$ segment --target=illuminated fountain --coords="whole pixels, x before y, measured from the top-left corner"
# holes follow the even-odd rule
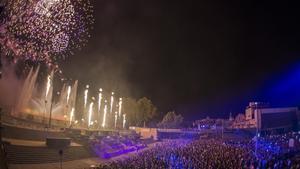
[[[32,69],[30,70],[28,75],[24,82],[24,83],[19,94],[19,97],[16,103],[15,107],[12,112],[12,115],[18,116],[21,114],[18,114],[22,111],[28,106],[28,104],[32,97],[33,91],[34,91],[37,78],[39,70],[39,66],[35,71]],[[27,109],[25,109],[25,110],[29,110]]]
[[[111,115],[113,110],[114,96],[114,92],[112,92],[111,96],[110,109],[110,113]]]
[[[106,127],[106,123],[107,109],[107,100],[105,100],[104,110],[103,113],[104,111],[103,116],[102,126],[103,128]]]
[[[123,114],[123,130],[125,128],[126,124],[126,114]]]
[[[60,93],[60,96],[58,102],[54,103],[53,102],[52,110],[53,118],[56,119],[63,120],[67,120],[71,122],[73,120],[74,122],[74,115],[76,99],[78,83],[76,80],[72,87],[71,85],[68,86],[64,85]]]
[[[92,116],[93,118],[93,104],[95,103],[91,102],[89,106],[89,110],[88,121],[88,126],[89,128],[92,124],[93,126]]]
[[[27,115],[31,115],[36,116],[43,119],[43,121],[49,118],[50,112],[52,113],[52,119],[70,121],[70,123],[75,120],[74,116],[75,106],[77,92],[78,80],[72,86],[68,86],[64,85],[60,93],[60,96],[57,102],[53,102],[53,84],[52,82],[54,77],[54,73],[52,71],[40,89],[37,83],[37,79],[39,68],[35,70],[31,69],[29,73],[24,82],[22,87],[14,109],[11,114],[18,117],[23,117]]]
[[[44,87],[43,88],[42,92],[39,93],[36,85],[34,83],[33,89],[35,89],[33,94],[31,94],[31,97],[27,105],[25,105],[25,107],[31,109],[34,115],[44,116],[43,117],[43,119],[44,121],[46,117],[51,108],[52,97],[53,91],[53,82],[52,84],[53,78],[53,72],[51,72],[50,75],[47,76],[47,79]],[[26,90],[26,87],[25,84],[23,90],[27,91]],[[30,87],[31,89],[31,86]],[[21,101],[22,103],[22,100]]]

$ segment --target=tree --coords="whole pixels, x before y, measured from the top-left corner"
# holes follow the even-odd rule
[[[150,100],[145,97],[144,97],[136,101],[135,99],[129,98],[124,98],[123,103],[123,112],[126,114],[129,126],[130,125],[139,126],[143,126],[144,123],[148,123],[149,121],[153,121],[157,116],[157,108],[152,104],[151,100]]]
[[[138,119],[137,121],[139,126],[143,126],[144,123],[147,123],[154,118],[157,114],[157,109],[150,100],[145,97],[143,97],[137,101],[138,111],[137,117]]]
[[[129,126],[136,126],[138,121],[137,116],[138,112],[138,108],[136,100],[131,98],[124,98],[123,101],[123,106],[122,110],[124,114],[125,113],[127,117],[127,119]]]
[[[173,110],[172,112],[168,112],[163,118],[163,119],[158,125],[158,127],[167,128],[177,128],[181,126],[183,122],[184,119],[181,114],[176,115],[176,114]]]

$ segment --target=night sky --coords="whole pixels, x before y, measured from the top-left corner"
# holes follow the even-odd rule
[[[86,83],[96,88],[102,87],[107,91],[114,91],[123,95],[138,98],[144,96],[149,97],[161,112],[176,110],[188,119],[204,117],[208,115],[213,116],[228,116],[229,112],[242,113],[248,102],[253,100],[262,101],[269,101],[272,96],[262,96],[262,89],[272,85],[272,80],[283,74],[300,61],[300,44],[299,5],[272,1],[226,1],[222,0],[210,1],[181,1],[177,0],[169,1],[113,0],[93,0],[95,11],[95,25],[91,33],[92,38],[83,51],[63,61],[62,68],[66,76],[79,80],[82,88]],[[293,106],[300,105],[300,102],[292,102]]]

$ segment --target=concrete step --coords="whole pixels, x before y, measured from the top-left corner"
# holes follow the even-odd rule
[[[18,146],[10,145],[6,147],[6,150],[9,163],[14,164],[30,164],[49,163],[58,162],[60,161],[59,150],[50,149],[46,147],[30,147]],[[62,160],[65,161],[69,161],[76,160],[84,158],[88,158],[92,156],[92,153],[87,149],[83,147],[70,147],[66,149],[65,148]]]

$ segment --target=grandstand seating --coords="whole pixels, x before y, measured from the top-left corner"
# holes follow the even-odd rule
[[[5,148],[6,149],[8,162],[11,164],[29,164],[50,163],[60,162],[59,150],[57,149],[52,149],[45,147],[32,147],[24,146],[10,145],[6,145]],[[70,147],[63,150],[62,162],[63,161],[68,161],[82,159],[91,157],[91,152],[86,148],[82,146],[77,146],[75,147]]]
[[[32,129],[19,127],[8,125],[3,125],[4,128],[2,132],[4,138],[9,138],[27,140],[34,140],[45,141],[46,137],[65,137],[65,136],[64,132],[58,131],[51,131],[45,132],[45,130]]]

